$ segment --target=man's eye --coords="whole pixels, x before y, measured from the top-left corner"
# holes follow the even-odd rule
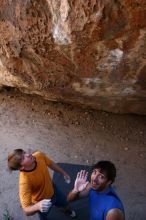
[[[104,179],[104,176],[103,175],[99,175],[100,180],[101,179]]]

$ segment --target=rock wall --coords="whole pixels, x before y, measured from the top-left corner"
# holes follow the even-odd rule
[[[146,0],[65,0],[20,0],[0,0],[0,87],[7,86],[19,88],[23,92],[38,94],[44,98],[50,100],[72,103],[73,104],[82,104],[88,107],[118,113],[131,113],[146,114]]]

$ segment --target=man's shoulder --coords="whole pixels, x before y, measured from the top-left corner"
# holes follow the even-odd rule
[[[48,158],[46,154],[40,151],[37,151],[32,154],[36,159],[37,164],[39,161],[42,162],[47,160]]]
[[[111,190],[107,195],[107,203],[109,206],[109,207],[113,208],[117,208],[123,210],[124,210],[123,204],[121,200],[120,199],[120,198],[114,190]]]
[[[34,151],[32,155],[36,157],[44,157],[44,153],[40,151]]]
[[[47,164],[51,164],[52,162],[52,160],[44,153],[40,151],[37,151],[33,153],[33,155],[36,159],[37,164],[38,163],[41,162],[45,162]]]

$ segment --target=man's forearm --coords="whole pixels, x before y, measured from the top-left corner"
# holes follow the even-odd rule
[[[91,188],[91,184],[89,182],[87,185],[86,183],[86,188],[83,190],[79,192],[76,188],[72,188],[74,189],[72,191],[68,193],[67,198],[68,201],[74,201],[74,200],[83,198],[88,196],[89,194],[89,192]]]
[[[29,206],[28,206],[24,208],[23,209],[24,213],[28,216],[33,215],[37,212],[39,211],[38,204],[37,202],[36,204]]]
[[[69,194],[67,196],[67,200],[69,201],[73,201],[77,199],[79,199],[79,192],[73,189],[70,193],[69,191]]]
[[[61,173],[62,175],[66,175],[66,172],[59,166],[54,162],[51,162],[53,163],[49,166],[53,171]]]

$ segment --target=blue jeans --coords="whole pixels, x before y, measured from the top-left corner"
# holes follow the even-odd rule
[[[66,197],[62,192],[60,189],[59,190],[55,184],[54,186],[54,194],[52,198],[51,199],[52,205],[56,205],[54,206],[59,207],[65,208],[69,205],[67,201]],[[48,220],[48,215],[51,209],[51,208],[47,211],[49,212],[43,212],[45,213],[39,212],[38,212],[40,220]]]

